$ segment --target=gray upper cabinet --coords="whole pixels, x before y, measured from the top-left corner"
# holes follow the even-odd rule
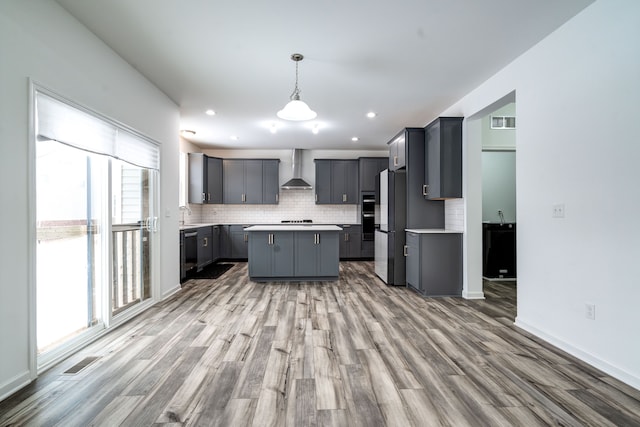
[[[263,186],[263,204],[275,204],[279,203],[279,160],[274,160],[268,159],[263,161],[263,176],[262,180]]]
[[[375,192],[375,178],[377,174],[388,167],[389,158],[363,157],[358,159],[359,163],[359,184],[360,192]]]
[[[315,159],[316,171],[316,204],[357,204],[359,191],[358,186],[358,160],[352,159]]]
[[[439,200],[462,197],[462,117],[440,117],[432,122],[425,128],[427,149],[425,154],[425,183],[423,187],[423,194],[425,198],[432,200]]]
[[[223,202],[223,182],[222,159],[207,156],[201,153],[188,153],[189,171],[189,188],[188,195],[189,203],[200,204],[219,204]]]
[[[225,204],[274,204],[278,203],[278,184],[279,160],[275,159],[223,159],[223,166],[224,195],[223,199]]]
[[[391,171],[395,171],[404,168],[406,165],[406,136],[404,131],[399,134],[391,141],[388,143],[389,147],[389,156],[388,169]]]
[[[444,202],[440,200],[426,200],[423,195],[423,188],[425,172],[425,128],[406,128],[404,131],[405,156],[406,162],[405,166],[406,172],[406,228],[444,228]]]
[[[315,200],[317,204],[331,204],[331,185],[332,181],[331,174],[331,160],[323,160],[315,159],[315,187],[316,193]]]

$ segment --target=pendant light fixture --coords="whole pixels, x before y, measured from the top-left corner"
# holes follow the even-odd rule
[[[304,58],[302,54],[295,53],[291,55],[291,59],[296,63],[296,77],[294,90],[290,96],[290,100],[283,109],[277,112],[278,117],[285,120],[298,121],[302,121],[314,119],[317,115],[317,113],[310,109],[306,103],[300,100],[300,91],[298,87],[298,63]]]

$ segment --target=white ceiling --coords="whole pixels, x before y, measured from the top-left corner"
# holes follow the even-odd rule
[[[594,0],[373,0],[323,1],[283,0],[56,0],[60,4],[181,107],[181,128],[196,130],[196,136],[188,139],[202,147],[238,148],[380,149],[405,126],[422,126],[576,14]],[[295,64],[290,58],[291,53],[301,53],[306,57],[299,65],[300,98],[318,113],[319,134],[312,134],[308,122],[288,122],[278,119],[275,114],[288,100],[294,86]],[[270,134],[268,127],[274,121],[281,127],[276,134]],[[364,116],[369,110],[379,114],[374,120]],[[205,109],[216,110],[216,116],[206,116]],[[229,139],[232,134],[240,138],[236,141]]]

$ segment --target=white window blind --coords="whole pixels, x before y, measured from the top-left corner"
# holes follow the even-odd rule
[[[159,150],[156,144],[129,131],[108,120],[97,115],[70,105],[37,90],[36,95],[36,130],[38,137],[53,140],[94,153],[107,155],[144,168],[159,170]]]

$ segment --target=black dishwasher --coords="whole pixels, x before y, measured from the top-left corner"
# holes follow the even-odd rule
[[[483,277],[490,279],[516,279],[516,223],[483,223]]]

